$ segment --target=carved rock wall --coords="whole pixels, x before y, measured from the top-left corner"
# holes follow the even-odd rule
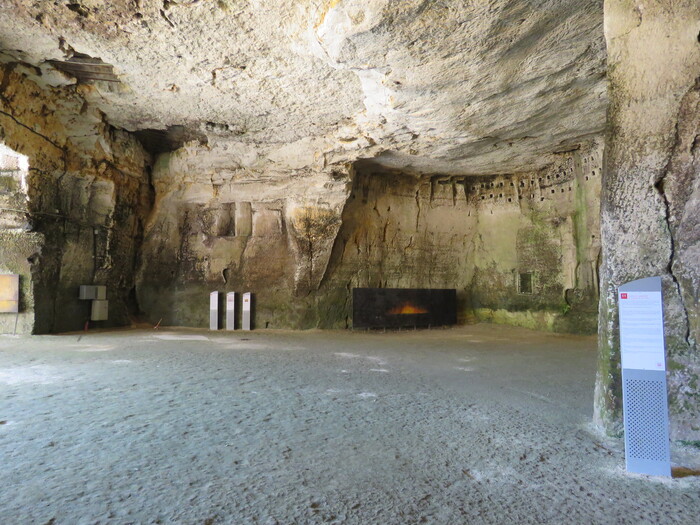
[[[35,69],[18,64],[0,66],[0,141],[13,150],[28,157],[29,169],[27,176],[22,226],[3,227],[2,235],[12,237],[12,242],[2,242],[4,268],[20,273],[24,292],[22,331],[41,333],[81,329],[89,316],[90,302],[78,300],[78,285],[94,283],[107,285],[110,304],[110,319],[103,326],[126,324],[129,319],[129,303],[133,295],[135,266],[142,222],[150,206],[147,166],[149,158],[135,138],[106,124],[101,113],[88,107],[81,92],[92,88],[71,86],[49,87]]]
[[[597,206],[600,188],[601,144],[592,143],[572,152],[558,155],[558,161],[544,169],[516,174],[475,177],[436,176],[420,179],[386,172],[358,164],[354,186],[343,214],[343,222],[322,291],[328,304],[319,310],[330,314],[320,325],[340,326],[350,324],[351,308],[348,292],[352,287],[444,287],[458,289],[459,314],[461,321],[486,320],[550,330],[590,333],[596,330],[597,270],[600,242]],[[521,274],[531,282],[527,289],[521,289]]]
[[[317,289],[326,269],[330,252],[340,224],[340,216],[348,191],[349,174],[347,169],[324,170],[311,156],[297,161],[295,170],[280,172],[275,169],[276,156],[288,154],[242,144],[206,148],[194,144],[171,154],[160,155],[153,174],[156,197],[153,213],[147,225],[138,280],[139,304],[153,322],[208,327],[208,292],[253,292],[256,296],[256,321],[259,327],[310,327],[308,306],[313,302],[312,291]]]
[[[698,107],[700,95],[700,5],[694,1],[641,3],[617,0],[608,0],[605,5],[606,33],[609,56],[610,105],[606,151],[606,166],[602,195],[602,234],[604,246],[601,273],[599,364],[596,386],[596,420],[612,434],[622,430],[619,331],[616,294],[618,285],[635,279],[657,275],[662,276],[664,289],[666,342],[672,437],[676,439],[700,440],[700,397],[697,386],[700,375],[700,357],[698,353],[698,328],[700,284],[700,227],[697,216],[700,205],[700,176],[699,161],[700,111]]]
[[[597,327],[598,267],[600,248],[599,201],[601,177],[602,145],[596,142],[559,156],[556,162],[544,169],[514,176],[499,177],[472,186],[478,210],[479,235],[474,245],[474,276],[471,281],[472,303],[477,319],[512,323],[532,328],[579,333],[594,333]]]
[[[388,173],[379,168],[359,165],[350,195],[342,217],[342,226],[335,244],[323,290],[321,327],[352,326],[351,290],[355,287],[420,288],[456,288],[460,290],[459,301],[464,304],[464,291],[469,281],[469,265],[465,256],[476,231],[476,214],[471,212],[461,184],[448,177],[419,179],[399,173]]]
[[[571,146],[602,131],[605,123],[606,92],[602,0],[470,1],[431,2],[424,0],[269,0],[261,2],[145,0],[115,2],[32,0],[4,0],[0,5],[0,46],[16,60],[30,63],[49,73],[53,68],[51,61],[67,61],[77,53],[101,59],[119,83],[97,83],[88,100],[116,126],[133,131],[179,125],[212,141],[220,139],[270,145],[322,137],[329,140],[338,156],[361,150],[355,158],[375,157],[386,167],[414,173],[482,174],[544,167],[552,161],[548,154],[562,146]]]
[[[157,199],[147,226],[137,287],[139,304],[155,324],[208,326],[209,291],[255,292],[258,327],[329,328],[349,327],[352,323],[351,291],[353,287],[441,287],[458,289],[461,321],[488,320],[550,330],[592,333],[596,328],[597,270],[599,247],[598,207],[602,146],[596,141],[555,156],[556,162],[533,172],[475,177],[439,175],[419,178],[399,172],[391,172],[367,159],[348,168],[326,167],[311,155],[298,161],[295,172],[275,170],[279,152],[245,144],[205,147],[193,144],[160,158],[152,175]],[[531,279],[527,289],[522,288],[521,279]]]

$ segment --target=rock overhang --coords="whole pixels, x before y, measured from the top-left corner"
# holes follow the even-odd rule
[[[76,81],[56,69],[55,63],[83,55],[112,66],[117,82],[83,80],[81,94],[105,115],[110,124],[131,131],[163,130],[166,148],[178,146],[169,130],[178,129],[180,136],[210,144],[245,143],[264,152],[313,146],[325,165],[344,164],[367,158],[383,168],[417,174],[483,174],[533,170],[551,162],[551,154],[603,133],[607,103],[602,1],[581,3],[573,0],[455,2],[327,0],[319,3],[276,0],[258,6],[254,3],[154,0],[103,3],[90,0],[63,2],[12,0],[5,3],[0,21],[0,44],[5,62],[16,61],[35,67],[34,74],[50,85],[64,85]],[[286,158],[278,155],[275,166],[283,171]]]

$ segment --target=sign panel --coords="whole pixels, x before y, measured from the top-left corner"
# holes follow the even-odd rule
[[[623,414],[625,433],[625,452],[627,471],[662,476],[671,476],[670,453],[663,316],[662,285],[660,277],[652,277],[631,282],[620,286],[618,293],[623,390]]]
[[[226,298],[226,330],[235,330],[235,312],[236,292],[228,292]]]
[[[218,330],[219,326],[219,292],[210,292],[210,330]]]
[[[0,275],[0,313],[18,313],[19,309],[19,274],[7,274],[5,275]]]
[[[645,370],[665,370],[665,360],[662,298],[661,291],[624,291],[622,286],[619,293],[619,304],[622,368],[629,368]]]
[[[242,330],[252,330],[252,293],[244,293],[242,303]]]
[[[93,285],[80,285],[79,290],[79,300],[92,300],[97,299],[97,287]]]
[[[80,285],[79,290],[79,300],[106,300],[106,286],[102,285]]]

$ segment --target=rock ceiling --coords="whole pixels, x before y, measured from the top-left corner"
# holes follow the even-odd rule
[[[120,0],[105,2],[94,0],[0,0],[0,46],[2,61],[28,63],[41,83],[57,86],[79,82],[87,101],[102,110],[111,124],[131,131],[174,128],[183,135],[213,144],[231,142],[265,146],[302,144],[319,148],[336,160],[370,158],[376,163],[417,173],[480,174],[532,169],[547,162],[548,154],[574,147],[580,141],[603,132],[607,104],[602,0],[266,0]],[[65,66],[83,59],[95,66]],[[80,78],[85,67],[89,78]]]

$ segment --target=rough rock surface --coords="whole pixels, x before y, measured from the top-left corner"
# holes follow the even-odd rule
[[[111,2],[4,0],[0,20],[0,46],[10,52],[13,60],[31,63],[45,72],[55,69],[48,60],[65,60],[79,53],[111,64],[120,83],[98,83],[88,100],[107,115],[110,124],[132,131],[181,125],[208,142],[235,139],[247,143],[292,144],[312,138],[323,138],[327,144],[316,149],[333,159],[375,157],[389,167],[432,173],[468,174],[542,168],[555,149],[577,144],[581,139],[601,132],[605,121],[605,53],[602,29],[602,1],[582,2],[575,0],[429,2],[424,0],[328,0],[318,1],[276,0],[264,2],[140,0]]]
[[[46,89],[78,94],[86,102],[82,112],[99,112],[99,121],[139,134],[154,154],[186,145],[156,161],[152,180],[156,201],[147,225],[137,289],[139,307],[155,322],[203,325],[206,321],[206,292],[212,289],[254,290],[259,296],[261,326],[335,326],[346,323],[350,285],[363,282],[333,262],[333,276],[327,270],[339,230],[348,233],[361,225],[342,223],[348,201],[357,167],[370,158],[372,169],[418,177],[416,186],[453,190],[452,203],[434,219],[450,218],[459,236],[477,233],[463,176],[480,175],[484,184],[500,173],[509,182],[555,170],[564,156],[603,131],[607,100],[601,2],[544,1],[531,5],[523,2],[327,1],[316,3],[279,0],[264,3],[148,1],[106,3],[83,0],[76,2],[4,1],[0,21],[1,60],[23,71]],[[512,319],[516,239],[498,239],[507,255],[503,262],[497,250],[463,262],[477,241],[468,241],[461,250],[449,250],[447,236],[415,248],[422,258],[434,243],[444,257],[423,262],[468,269],[459,284],[493,283],[463,302],[463,316],[483,315],[551,329],[558,315],[582,298],[568,296],[580,280],[574,262],[581,258],[569,221],[565,236],[556,233],[549,266],[534,261],[548,255],[533,254],[528,267],[556,268],[546,298],[540,298],[536,319]],[[483,229],[500,228],[526,204],[495,197],[498,222],[482,219]],[[77,275],[90,273],[81,254],[56,263],[53,272],[68,264],[83,268],[67,285],[79,285]],[[548,221],[573,215],[574,193],[563,198],[567,210],[554,211]],[[420,275],[405,275],[399,282],[431,283],[434,279],[417,265]],[[86,231],[78,231],[75,246],[96,243]],[[433,200],[433,189],[422,205],[449,204],[450,199]],[[584,278],[589,303],[595,275]],[[141,198],[135,208],[141,224],[145,207]],[[129,282],[122,278],[120,294],[130,296]],[[464,190],[457,207],[455,180]],[[139,244],[141,230],[127,226]],[[413,198],[401,213],[413,214]],[[153,130],[163,130],[161,141],[153,140]],[[443,188],[440,177],[457,177]],[[122,170],[132,175],[139,169],[127,165]],[[426,232],[435,224],[416,224]],[[464,210],[471,219],[459,224]],[[492,260],[499,272],[484,266]]]
[[[22,208],[22,225],[5,224],[7,215],[18,216],[17,212],[4,211],[0,234],[13,242],[2,242],[2,270],[19,273],[23,284],[23,322],[19,330],[40,332],[81,329],[89,317],[90,302],[78,300],[78,285],[94,283],[107,285],[110,304],[110,323],[118,325],[128,322],[128,303],[133,284],[141,224],[149,207],[149,188],[146,170],[148,158],[134,136],[109,126],[100,112],[89,107],[82,96],[82,89],[74,86],[56,88],[42,87],[28,77],[36,76],[36,71],[16,65],[0,67],[0,142],[29,159]],[[3,319],[3,331],[14,331],[7,320]]]
[[[602,232],[603,256],[601,272],[600,333],[600,355],[596,399],[596,418],[612,432],[621,431],[621,384],[619,334],[616,300],[616,286],[638,278],[659,275],[663,277],[668,376],[672,435],[689,440],[700,440],[700,414],[698,332],[700,281],[700,225],[697,218],[700,207],[700,180],[699,159],[700,113],[698,107],[700,96],[700,6],[696,1],[676,2],[668,9],[660,4],[644,5],[618,0],[611,0],[606,3],[606,35],[609,53],[611,100],[602,204]]]
[[[347,291],[353,287],[457,288],[460,317],[464,320],[492,320],[543,329],[593,333],[596,329],[597,269],[599,250],[598,208],[602,153],[601,145],[589,144],[578,150],[560,155],[553,165],[538,171],[495,176],[471,177],[434,176],[428,179],[418,179],[402,174],[384,172],[376,166],[358,166],[353,189],[343,212],[342,225],[323,286],[322,325],[352,316]],[[521,274],[529,274],[532,286],[526,290],[520,285]]]
[[[299,163],[294,177],[277,176],[272,165],[255,166],[272,154],[244,148],[213,149],[190,147],[161,158],[153,173],[156,202],[146,230],[137,288],[140,306],[154,323],[208,326],[208,291],[250,291],[258,295],[256,319],[260,327],[351,327],[351,288],[356,287],[456,287],[460,298],[459,316],[463,319],[489,319],[545,329],[592,333],[596,328],[597,270],[599,251],[599,220],[598,209],[602,153],[601,144],[588,144],[571,152],[558,154],[557,161],[543,170],[497,176],[467,177],[434,176],[427,178],[389,171],[373,163],[358,163],[347,170],[325,174],[313,162]],[[532,290],[520,290],[520,273],[532,275]]]
[[[138,281],[138,296],[141,309],[155,322],[161,320],[164,324],[208,326],[208,291],[251,291],[257,294],[259,326],[299,327],[306,303],[293,299],[317,289],[325,271],[333,244],[340,225],[340,217],[348,191],[349,173],[345,170],[330,174],[317,171],[300,160],[294,173],[274,171],[273,152],[264,153],[244,145],[236,144],[219,148],[187,147],[171,155],[162,155],[152,174],[156,200],[145,231]]]

